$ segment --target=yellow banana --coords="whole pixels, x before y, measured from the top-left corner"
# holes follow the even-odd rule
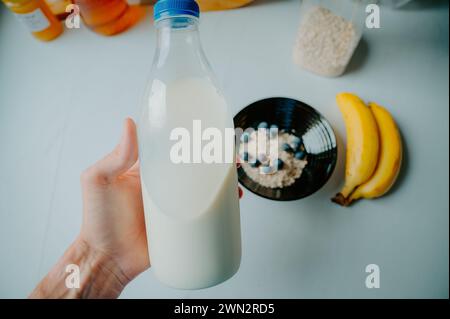
[[[347,199],[356,187],[367,181],[373,174],[377,165],[379,149],[379,136],[377,124],[371,111],[363,101],[355,95],[348,93],[341,93],[336,96],[337,103],[343,115],[347,133],[347,146],[345,176],[345,184],[341,191],[332,200],[341,205],[347,205]]]
[[[390,113],[382,107],[374,103],[369,103],[369,107],[374,115],[375,118],[378,125],[380,137],[380,153],[377,167],[374,173],[370,179],[361,185],[357,187],[355,191],[351,194],[347,204],[350,204],[351,202],[360,198],[374,198],[379,197],[388,192],[396,180],[401,167],[402,157],[402,143],[400,134],[396,124]]]

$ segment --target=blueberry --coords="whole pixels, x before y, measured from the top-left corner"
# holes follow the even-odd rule
[[[247,162],[249,158],[249,153],[248,152],[244,152],[242,158],[243,160]]]
[[[277,159],[276,166],[278,170],[281,170],[283,168],[284,164],[284,163],[281,159]]]
[[[283,151],[289,152],[293,150],[292,149],[290,145],[288,143],[284,143],[282,146]]]
[[[269,165],[265,165],[261,167],[261,169],[262,173],[267,174],[271,173],[272,169]]]
[[[241,136],[241,142],[247,143],[248,142],[250,138],[250,134],[248,132],[244,132]]]
[[[255,162],[250,163],[250,166],[254,168],[255,168],[259,167],[261,163],[257,160],[255,160]]]
[[[268,123],[266,122],[260,122],[258,126],[258,129],[263,129],[261,128],[267,129],[268,127]]]
[[[299,151],[295,153],[295,158],[300,160],[304,159],[306,155],[304,151]]]

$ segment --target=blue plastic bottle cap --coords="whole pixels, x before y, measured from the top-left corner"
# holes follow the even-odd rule
[[[198,4],[193,0],[159,0],[154,6],[154,20],[156,21],[162,18],[181,15],[186,15],[193,16],[198,18],[200,11]]]

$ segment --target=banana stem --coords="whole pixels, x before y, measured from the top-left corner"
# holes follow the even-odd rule
[[[331,199],[332,201],[333,202],[345,207],[349,205],[350,203],[347,199],[342,193],[338,193]]]

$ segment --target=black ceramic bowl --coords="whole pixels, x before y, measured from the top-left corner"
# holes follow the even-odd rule
[[[266,122],[270,125],[274,124],[278,126],[280,130],[295,131],[294,135],[302,138],[307,155],[308,163],[304,169],[302,175],[292,185],[282,188],[267,188],[257,183],[247,176],[243,168],[239,167],[238,172],[239,182],[250,191],[265,198],[282,201],[295,200],[309,196],[318,190],[328,181],[334,170],[337,159],[337,148],[336,139],[332,128],[325,118],[313,108],[300,101],[288,98],[267,98],[253,103],[241,110],[234,118],[234,124],[236,128],[246,129],[251,127],[256,129],[260,122]]]

